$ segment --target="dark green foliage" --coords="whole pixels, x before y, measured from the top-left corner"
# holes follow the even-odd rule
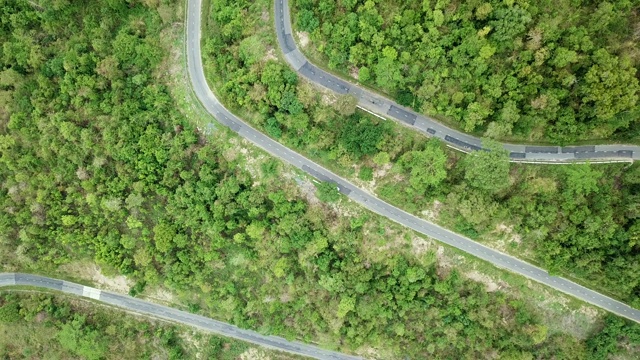
[[[326,202],[337,202],[340,198],[340,193],[338,189],[336,184],[332,182],[325,182],[318,183],[317,188],[317,195],[319,200]]]
[[[11,301],[6,302],[0,306],[0,322],[11,323],[16,322],[22,319],[22,317],[19,312],[20,310],[19,303]]]
[[[592,359],[597,360],[603,360],[611,358],[611,356],[619,353],[621,349],[620,346],[620,340],[632,346],[638,346],[640,343],[640,326],[627,320],[608,315],[605,319],[605,326],[601,331],[588,339],[587,344]]]
[[[249,347],[244,343],[239,342],[235,341],[231,343],[227,339],[220,337],[215,336],[211,336],[207,346],[204,350],[207,354],[209,359],[224,360],[234,360],[239,358]]]
[[[144,289],[146,286],[146,281],[142,280],[141,280],[137,282],[136,281],[135,285],[130,288],[129,293],[130,296],[134,297],[140,293],[144,291]]]
[[[339,136],[339,140],[344,148],[357,159],[365,155],[374,155],[378,150],[377,145],[389,131],[389,128],[385,122],[375,123],[368,117],[360,117],[357,113],[346,119],[346,121]]]
[[[282,135],[282,131],[278,122],[276,118],[272,117],[267,120],[265,127],[265,131],[266,130],[268,134],[274,138],[279,139]]]
[[[507,151],[503,149],[501,144],[491,141],[484,141],[483,148],[489,151],[475,151],[465,158],[463,165],[465,173],[465,179],[470,186],[474,187],[490,194],[497,192],[506,188],[509,184],[509,156]]]
[[[427,142],[425,149],[418,151],[410,151],[403,154],[400,158],[398,164],[406,171],[410,174],[409,183],[414,190],[419,193],[423,193],[427,190],[438,188],[446,178],[447,174],[445,166],[447,159],[446,155],[442,149],[440,142],[434,139]]]
[[[2,66],[20,74],[3,73],[2,91],[11,91],[11,106],[2,110],[0,174],[0,235],[1,256],[18,253],[23,262],[44,270],[86,256],[150,286],[160,285],[194,296],[190,309],[202,309],[232,323],[291,338],[323,339],[349,350],[365,346],[390,354],[420,358],[480,358],[503,352],[546,359],[550,347],[560,354],[568,352],[561,341],[545,333],[544,327],[526,306],[502,292],[487,293],[483,286],[437,266],[434,260],[421,263],[414,257],[392,253],[375,258],[361,248],[385,233],[384,224],[365,216],[346,218],[324,211],[326,204],[312,205],[294,196],[284,181],[261,182],[242,169],[241,157],[229,161],[226,134],[214,133],[209,143],[184,117],[159,78],[159,17],[139,4],[114,9],[101,2],[34,11],[26,1],[1,15],[3,42],[19,50],[26,40],[15,35],[32,32],[40,47],[3,53]],[[218,89],[229,106],[251,113],[256,125],[264,126],[274,118],[283,142],[344,163],[358,151],[367,162],[374,153],[380,165],[409,153],[399,176],[414,175],[437,195],[455,187],[459,202],[473,209],[480,205],[495,208],[496,197],[465,190],[463,170],[455,168],[450,178],[441,179],[443,160],[440,146],[406,141],[386,130],[384,123],[365,118],[360,113],[347,120],[336,110],[315,103],[314,97],[284,64],[259,58],[248,47],[265,2],[215,0],[210,6],[219,36],[206,36],[205,47],[222,87]],[[101,330],[104,324],[67,306],[42,299],[33,304],[20,304],[20,316],[31,320],[43,310],[66,325],[60,337],[73,357],[85,356],[88,342],[95,342],[103,354]],[[572,214],[587,238],[590,208],[605,216],[598,197],[616,190],[612,183],[575,201],[579,211]],[[618,236],[600,246],[628,252],[629,259],[606,271],[617,271],[633,294],[635,269],[625,270],[636,250]],[[153,334],[170,358],[189,358],[177,333],[152,329]],[[555,222],[558,211],[549,211],[525,220],[521,227],[564,229]],[[491,210],[478,215],[461,207],[459,216],[469,229],[486,227]],[[427,200],[427,191],[406,193],[406,182],[395,183],[415,207]],[[328,15],[335,8],[354,9],[355,1],[325,2],[317,8]],[[559,198],[548,193],[549,197],[518,203],[514,197],[504,197],[512,209]],[[224,358],[227,346],[215,340],[207,356]],[[261,167],[267,176],[278,177],[278,166],[267,162]],[[421,156],[437,166],[424,173],[418,169]],[[243,346],[229,345],[229,358],[237,358]],[[339,197],[335,184],[325,183],[329,197]],[[369,8],[369,22],[381,21]],[[585,344],[575,340],[571,345],[585,351]],[[628,223],[621,221],[615,234],[626,229]],[[15,319],[15,307],[9,309],[6,318]],[[632,207],[617,196],[620,208]],[[556,246],[571,247],[571,242],[561,241]],[[551,255],[552,261],[573,261]],[[353,128],[367,135],[360,139]],[[588,250],[591,243],[577,243]],[[141,333],[127,330],[132,338]],[[626,176],[632,185],[636,176]],[[145,290],[138,284],[134,292]]]
[[[373,168],[367,166],[363,166],[360,170],[357,177],[364,181],[369,181],[373,180]]]
[[[403,104],[427,113],[443,115],[453,119],[462,129],[495,138],[515,136],[530,140],[546,138],[558,143],[572,142],[578,139],[615,137],[631,139],[640,126],[637,115],[640,87],[637,76],[639,61],[634,31],[638,26],[638,4],[630,1],[595,2],[534,0],[526,2],[494,0],[482,1],[338,1],[317,0],[294,3],[294,18],[300,30],[308,31],[314,44],[309,46],[318,49],[327,65],[346,74],[354,69],[359,69],[360,81],[373,83]],[[513,104],[521,112],[516,118],[503,115]],[[337,6],[322,6],[327,1]]]

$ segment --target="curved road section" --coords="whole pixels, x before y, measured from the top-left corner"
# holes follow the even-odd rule
[[[478,243],[470,239],[445,229],[437,225],[414,216],[381,200],[321,166],[282,145],[256,130],[227,110],[215,97],[206,82],[202,65],[200,43],[201,15],[201,0],[188,0],[186,45],[188,70],[194,92],[208,112],[214,116],[217,120],[257,146],[274,156],[298,168],[320,180],[334,183],[343,194],[368,209],[420,233],[462,250],[494,265],[514,272],[621,316],[640,323],[640,311],[620,302],[563,278],[549,275],[545,270]]]
[[[427,117],[352,83],[348,82],[320,69],[314,65],[300,52],[292,35],[292,31],[288,0],[275,0],[275,17],[277,36],[280,47],[288,63],[301,75],[310,81],[339,94],[348,94],[357,98],[359,107],[372,113],[381,115],[385,118],[391,118],[405,125],[413,128],[429,136],[439,138],[449,146],[464,152],[469,152],[482,149],[480,139],[449,128],[431,118]],[[511,144],[503,144],[504,148],[509,151],[511,161],[528,162],[582,162],[588,160],[592,162],[608,162],[631,161],[640,159],[640,146],[624,145],[554,146],[534,146]]]
[[[324,360],[358,360],[362,358],[322,349],[318,347],[273,336],[266,336],[250,330],[241,329],[235,326],[198,315],[127,296],[109,292],[71,282],[36,275],[17,273],[0,273],[0,287],[13,286],[31,286],[59,291],[69,294],[86,297],[92,299],[130,311],[198,328],[213,333],[219,334],[273,349]]]

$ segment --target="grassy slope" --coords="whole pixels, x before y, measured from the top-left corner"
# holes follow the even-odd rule
[[[551,331],[560,334],[571,334],[578,337],[585,337],[600,326],[602,312],[596,308],[541,285],[497,268],[456,249],[445,246],[410,231],[396,224],[374,216],[379,225],[385,228],[383,238],[372,237],[361,246],[366,258],[373,259],[383,258],[399,253],[405,256],[421,258],[428,250],[437,251],[440,265],[443,269],[456,268],[468,277],[484,283],[491,292],[497,288],[523,301],[527,302],[544,321]],[[356,175],[362,164],[342,164],[328,157],[326,153],[313,152],[299,147],[300,152],[365,188],[375,191],[377,188],[372,183],[359,180]],[[267,19],[266,14],[272,14],[271,5],[265,1],[260,8],[256,2],[254,11],[260,11],[263,16],[253,30],[245,28],[246,35],[257,34],[268,50],[276,47],[272,23],[272,15]],[[217,76],[210,62],[205,61],[205,72],[214,93],[220,95],[224,80]],[[393,124],[393,131],[402,141],[419,142],[427,139],[404,127]],[[260,115],[245,108],[231,106],[235,114],[256,125],[261,123]],[[343,204],[348,210],[343,210],[355,217],[369,212],[353,204]],[[216,36],[214,24],[208,24],[206,30],[210,36]],[[384,182],[391,181],[396,174],[390,173],[379,181]],[[379,228],[372,224],[367,234],[372,234]],[[269,54],[277,56],[283,62],[277,49]],[[519,254],[518,249],[511,249],[514,254]],[[451,151],[450,156],[458,154]]]
[[[381,218],[373,217],[374,221],[366,224],[372,236],[367,237],[368,243],[362,243],[363,254],[372,260],[385,258],[392,253],[402,254],[408,257],[421,254],[414,248],[415,240],[413,234]],[[200,118],[192,120],[199,124],[208,121],[199,106],[193,104],[189,99],[190,94],[183,71],[183,54],[176,52],[163,70],[169,71],[172,75],[170,80],[175,101],[177,101],[182,110]],[[227,156],[241,158],[241,164],[256,173],[256,178],[260,180],[269,180],[265,177],[261,178],[261,165],[270,161],[263,153],[232,136],[230,137],[223,133],[218,133],[211,137],[212,141],[229,142]],[[581,313],[593,314],[593,310],[576,303],[562,304],[568,301],[561,296],[552,300],[556,305],[552,306],[559,309],[557,313],[548,317],[546,321],[556,324],[550,327],[553,331],[564,331],[568,330],[558,321],[558,314],[561,313],[573,320],[576,314],[579,318]],[[483,265],[473,260],[461,259],[455,250],[443,249],[443,261],[449,259],[453,265],[460,264],[467,269],[470,264],[481,269]],[[348,216],[347,221],[353,219],[362,214],[362,209],[343,202],[336,210],[336,215]],[[195,299],[193,291],[187,291],[179,294],[173,303],[191,304],[195,301],[200,301],[206,305],[206,295]],[[508,282],[507,291],[513,291],[514,296],[527,300],[531,296],[516,289],[522,286],[532,286],[537,289],[535,284],[521,283],[517,282]],[[182,29],[178,26],[163,37],[172,47],[181,43]],[[282,183],[288,190],[301,196],[301,190],[294,176]],[[281,165],[280,171],[284,177],[295,175],[295,171],[285,166]],[[581,328],[594,324],[597,315],[588,317],[585,323],[577,327]],[[499,272],[495,279],[509,278],[509,274],[491,268],[490,270]],[[18,259],[14,263],[17,268],[29,268]],[[565,306],[576,309],[576,313],[567,315]],[[73,278],[83,277],[87,274],[67,273]],[[225,318],[226,314],[222,312],[215,314],[220,318]],[[387,243],[389,238],[398,239],[392,244]],[[12,252],[2,254],[10,256],[16,253]],[[319,206],[318,211],[326,210]],[[146,294],[153,293],[150,288]],[[378,236],[374,236],[374,231],[378,232]],[[445,264],[441,264],[442,268],[446,268]],[[325,343],[331,339],[323,339]],[[92,281],[87,278],[86,282]]]
[[[18,305],[22,314],[18,320],[9,322],[0,320],[0,358],[32,358],[65,359],[74,358],[127,359],[154,358],[177,359],[207,359],[228,360],[241,358],[294,360],[300,357],[260,348],[244,342],[205,333],[186,327],[169,324],[165,322],[138,316],[108,307],[95,302],[50,292],[33,290],[15,290],[3,289],[0,293],[0,309]],[[64,336],[75,329],[75,341]]]

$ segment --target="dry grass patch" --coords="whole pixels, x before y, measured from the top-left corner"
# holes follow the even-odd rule
[[[102,273],[102,269],[98,265],[84,261],[77,261],[59,266],[59,271],[81,279],[91,281],[100,289],[112,291],[119,293],[127,294],[132,283],[126,277],[121,275],[115,276],[106,276]]]
[[[309,37],[309,33],[304,31],[296,31],[296,34],[298,38],[298,42],[303,49],[307,47],[310,41]]]

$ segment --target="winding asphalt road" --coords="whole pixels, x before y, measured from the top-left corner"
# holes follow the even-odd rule
[[[63,292],[92,299],[130,311],[198,328],[213,333],[219,334],[273,349],[324,360],[358,360],[362,358],[322,349],[318,347],[274,336],[265,336],[254,331],[242,329],[235,326],[198,315],[138,299],[128,296],[109,292],[71,282],[36,275],[17,273],[0,273],[0,287],[15,286],[15,285],[39,287]]]
[[[461,235],[452,232],[437,225],[414,216],[381,200],[321,166],[284,146],[253,128],[225,108],[214,95],[207,84],[203,70],[200,43],[201,34],[201,0],[188,0],[186,49],[189,74],[194,92],[202,104],[217,120],[257,146],[274,156],[306,172],[319,180],[333,182],[343,194],[368,209],[420,233],[457,248],[488,262],[546,285],[611,312],[640,323],[640,311],[618,301],[563,278],[549,275],[547,271],[511,256],[487,247]],[[287,10],[278,5],[281,0],[276,0],[276,8],[287,14]]]
[[[314,83],[339,94],[347,94],[352,95],[358,99],[358,106],[369,112],[380,115],[384,118],[391,118],[419,131],[429,136],[440,138],[446,145],[464,152],[468,152],[481,149],[481,139],[469,135],[449,128],[430,118],[420,114],[395,102],[352,83],[337,77],[315,66],[300,52],[292,35],[292,31],[288,0],[275,0],[275,17],[277,36],[280,48],[285,55],[286,61],[301,75]],[[504,148],[509,151],[511,161],[526,162],[583,162],[587,160],[591,162],[609,162],[632,161],[640,159],[640,146],[624,145],[554,146],[535,146],[504,143]]]

